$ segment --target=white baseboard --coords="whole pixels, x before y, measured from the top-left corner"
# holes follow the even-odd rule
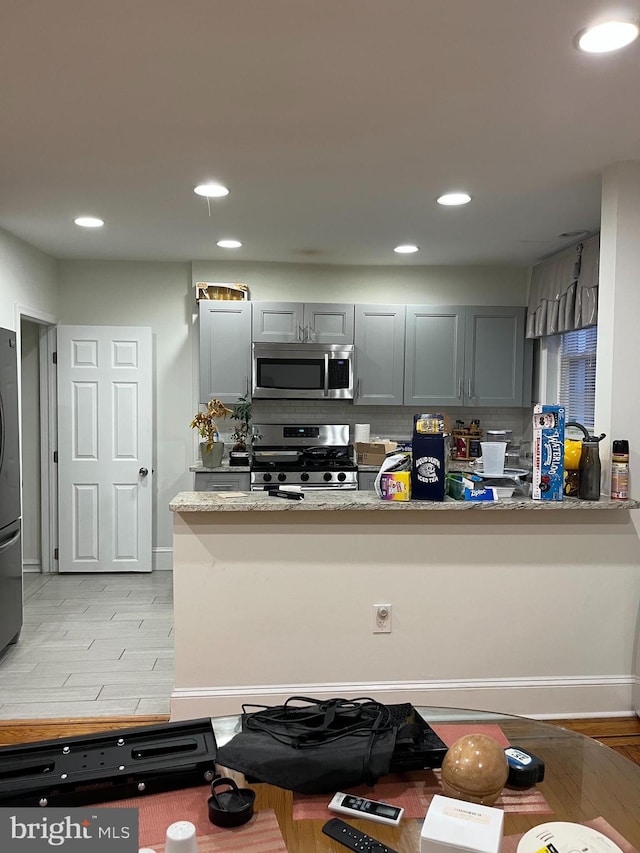
[[[23,573],[42,573],[42,565],[40,559],[27,559],[22,560],[22,567]]]
[[[152,571],[169,571],[173,570],[173,548],[169,547],[156,547],[152,549]]]
[[[634,676],[620,676],[512,679],[477,679],[441,681],[366,683],[307,684],[174,688],[171,698],[171,718],[178,720],[199,717],[238,714],[243,703],[275,705],[294,695],[318,698],[342,697],[349,698],[368,696],[388,704],[408,701],[417,706],[450,707],[492,711],[540,719],[617,716],[625,716],[633,713],[632,693],[635,680]]]

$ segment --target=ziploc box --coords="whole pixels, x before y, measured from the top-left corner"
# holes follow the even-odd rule
[[[480,805],[443,796],[436,794],[432,799],[422,827],[420,839],[420,853],[487,853],[499,853],[503,837],[504,813],[501,809]]]
[[[533,478],[531,495],[534,500],[548,500],[561,501],[563,497],[564,473],[564,448],[565,410],[564,406],[536,404],[534,408],[533,421]]]
[[[381,497],[383,500],[408,501],[411,499],[411,471],[398,471],[396,472],[383,472],[380,477],[380,483]]]
[[[422,415],[415,415],[412,443],[411,500],[445,501],[445,485],[449,455],[448,438],[443,432],[426,433],[419,431],[426,416]]]

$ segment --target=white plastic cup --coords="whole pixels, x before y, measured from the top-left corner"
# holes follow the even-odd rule
[[[502,476],[504,472],[505,458],[507,442],[495,442],[481,442],[482,462],[483,467],[481,472],[486,476]]]
[[[166,834],[165,853],[198,853],[198,849],[196,831],[195,825],[189,821],[183,820],[171,824],[167,829]]]

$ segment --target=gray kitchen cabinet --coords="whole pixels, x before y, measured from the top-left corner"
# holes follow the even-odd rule
[[[282,342],[354,344],[354,304],[330,303],[262,302],[253,302],[252,337],[253,342]]]
[[[195,472],[194,479],[194,491],[250,491],[250,476],[248,472],[206,471]]]
[[[424,412],[434,411],[435,407],[463,405],[463,390],[465,343],[465,306],[453,306],[407,305],[406,313],[405,367],[404,382],[404,405],[418,407]]]
[[[525,364],[524,354],[525,334],[525,309],[521,307],[483,306],[467,306],[466,311],[464,390],[464,406],[477,406],[523,407],[523,395]]]
[[[454,406],[474,407],[479,406],[520,407],[530,404],[531,362],[525,355],[525,311],[524,307],[486,306],[413,306],[407,306],[404,405],[418,406],[424,411],[434,411],[435,407]]]
[[[214,397],[225,403],[234,403],[242,396],[248,393],[250,386],[251,360],[251,302],[245,301],[199,300],[199,402],[204,403]]]
[[[354,405],[403,405],[403,390],[405,347],[405,305],[364,305],[360,304],[355,306],[355,378]]]
[[[358,471],[358,490],[374,490],[375,479],[376,479],[378,472],[376,471]]]

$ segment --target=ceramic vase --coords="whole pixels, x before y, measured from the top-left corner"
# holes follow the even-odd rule
[[[218,441],[213,443],[210,450],[207,450],[207,446],[206,442],[201,442],[199,446],[202,464],[204,468],[216,468],[221,466],[224,449],[224,442]]]

